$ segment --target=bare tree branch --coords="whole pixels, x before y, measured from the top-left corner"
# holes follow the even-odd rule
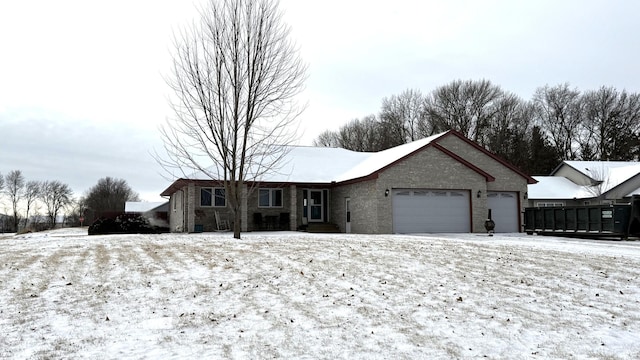
[[[25,180],[20,170],[12,170],[5,176],[6,186],[5,192],[9,198],[12,207],[13,215],[13,226],[16,232],[20,229],[18,229],[20,218],[18,211],[18,205],[22,198],[24,192]]]
[[[538,125],[543,129],[550,140],[560,158],[568,160],[573,160],[579,158],[578,147],[576,140],[581,130],[581,124],[583,112],[583,106],[580,97],[580,92],[576,89],[570,89],[569,84],[566,83],[558,86],[551,87],[547,85],[536,90],[533,97],[533,101],[536,106],[536,114]]]
[[[278,171],[278,165],[288,152],[289,146],[296,138],[296,121],[304,108],[297,104],[297,95],[302,91],[306,77],[306,66],[298,56],[298,50],[289,39],[289,27],[284,23],[276,1],[266,0],[213,0],[200,10],[199,20],[181,31],[174,39],[173,76],[167,81],[175,96],[171,104],[175,115],[160,130],[168,159],[156,158],[169,172],[176,170],[188,178],[195,171],[212,179],[224,181],[225,194],[234,216],[234,237],[240,238],[240,212],[242,189],[247,181],[260,180],[264,175]]]
[[[59,181],[43,181],[40,193],[41,199],[47,209],[47,213],[50,228],[54,228],[56,224],[59,211],[64,207],[70,204],[72,200],[72,191],[67,184],[64,184]]]

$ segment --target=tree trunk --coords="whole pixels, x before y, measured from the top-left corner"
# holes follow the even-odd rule
[[[234,213],[234,226],[233,224],[234,238],[236,239],[240,239],[241,237],[241,215],[240,206],[238,206],[238,207]]]

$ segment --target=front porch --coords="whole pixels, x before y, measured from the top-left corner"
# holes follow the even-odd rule
[[[330,206],[330,189],[325,187],[309,186],[304,187],[293,185],[282,187],[269,187],[262,185],[248,197],[247,202],[246,231],[298,231],[321,232],[340,232],[340,228],[333,222]],[[269,203],[268,196],[272,199],[275,193],[276,201]],[[268,204],[276,206],[264,206]]]
[[[333,189],[330,184],[283,184],[261,183],[263,184],[247,185],[243,190],[240,211],[241,232],[265,231],[349,232],[349,222],[345,228],[345,194],[339,193],[339,198],[332,199]],[[171,222],[173,231],[199,232],[222,231],[229,228],[233,228],[234,216],[226,201],[224,190],[218,182],[190,183],[171,196]],[[220,227],[219,222],[229,226]]]

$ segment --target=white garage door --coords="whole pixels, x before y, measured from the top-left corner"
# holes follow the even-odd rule
[[[492,218],[496,225],[495,232],[519,232],[519,221],[518,200],[516,192],[487,192],[487,208],[492,210]]]
[[[470,232],[470,204],[468,191],[438,190],[399,189],[393,191],[393,233],[413,233]]]

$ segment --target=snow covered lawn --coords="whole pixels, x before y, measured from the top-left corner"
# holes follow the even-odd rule
[[[501,236],[459,235],[410,236],[282,233],[246,233],[240,241],[232,239],[231,234],[189,234],[90,236],[78,228],[45,233],[0,237],[0,358],[31,358],[385,358],[640,358],[640,242],[570,240],[514,234]]]

